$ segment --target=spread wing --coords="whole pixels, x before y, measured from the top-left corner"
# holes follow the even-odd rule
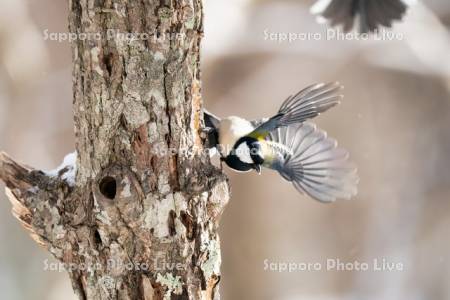
[[[406,4],[400,0],[319,0],[311,9],[311,13],[317,13],[329,21],[331,26],[342,25],[345,32],[347,32],[351,30],[354,24],[355,17],[359,15],[359,31],[363,33],[372,32],[382,26],[388,27],[392,26],[393,21],[402,19],[407,9]]]
[[[271,144],[272,155],[267,155],[264,166],[278,171],[282,177],[291,182],[297,190],[321,202],[334,202],[337,198],[348,199],[357,194],[357,188],[358,178],[355,167],[348,159],[348,151],[337,147],[337,143],[334,139],[328,138],[325,132],[319,129],[312,123],[302,123],[280,128],[270,133],[266,140]]]
[[[323,83],[314,84],[287,98],[283,103],[276,115],[269,119],[261,121],[258,127],[251,133],[249,135],[257,139],[264,139],[269,133],[277,128],[294,124],[298,124],[315,117],[338,104],[343,97],[340,92],[343,87],[337,82],[325,84]],[[257,121],[252,121],[256,124]]]

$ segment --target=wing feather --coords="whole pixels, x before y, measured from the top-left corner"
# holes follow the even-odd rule
[[[285,100],[276,115],[264,122],[262,122],[249,136],[259,139],[263,139],[271,132],[280,127],[288,126],[293,124],[300,123],[315,117],[331,108],[339,103],[343,96],[339,93],[343,87],[337,82],[335,82],[326,84],[322,83],[312,85],[289,97]]]

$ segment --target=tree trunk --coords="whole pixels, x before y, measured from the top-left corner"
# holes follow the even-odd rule
[[[64,164],[53,173],[44,173],[16,163],[5,154],[0,154],[0,177],[7,185],[7,194],[13,205],[13,213],[30,232],[32,237],[66,265],[75,291],[81,299],[217,299],[221,259],[218,232],[218,221],[229,197],[229,190],[226,177],[210,163],[208,154],[203,150],[199,57],[199,46],[202,35],[202,0],[145,0],[137,1],[117,0],[113,1],[71,0],[70,5],[70,31],[79,35],[73,43],[73,101],[77,152],[66,157]]]

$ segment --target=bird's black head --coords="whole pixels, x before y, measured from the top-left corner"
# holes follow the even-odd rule
[[[253,169],[260,173],[261,171],[261,166],[264,161],[263,157],[261,155],[261,146],[257,139],[250,137],[246,136],[241,138],[237,141],[229,155],[223,159],[229,167],[235,170],[244,172],[249,171]]]
[[[231,169],[242,172],[248,172],[255,168],[253,168],[252,164],[245,163],[240,160],[236,155],[231,154],[226,157],[221,159],[231,168]]]

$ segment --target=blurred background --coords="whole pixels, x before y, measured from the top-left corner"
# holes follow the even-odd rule
[[[349,150],[359,168],[360,182],[358,196],[353,200],[324,205],[298,194],[292,186],[270,171],[265,171],[262,175],[229,173],[233,195],[222,219],[221,234],[223,256],[221,289],[222,299],[331,300],[338,299],[433,300],[450,299],[450,6],[449,0],[431,0],[418,3],[411,7],[403,23],[395,25],[392,31],[403,39],[369,41],[325,39],[327,26],[318,24],[308,10],[314,1],[290,0],[205,0],[205,38],[203,44],[203,92],[206,108],[219,116],[235,114],[248,118],[256,118],[274,113],[287,96],[312,83],[337,80],[345,85],[345,98],[341,105],[316,119],[316,123]],[[55,168],[74,147],[72,115],[71,56],[69,42],[44,41],[44,32],[67,32],[67,3],[63,1],[2,0],[0,6],[0,148],[27,164],[46,170]],[[32,299],[74,299],[68,278],[64,273],[44,271],[44,261],[52,259],[48,253],[37,246],[10,214],[10,204],[0,192],[0,287],[3,299],[13,300]],[[266,263],[325,264],[327,259],[338,259],[342,262],[368,262],[371,266],[374,259],[403,264],[403,271],[326,271],[308,271],[280,272],[264,268]],[[284,41],[268,39],[266,34],[319,33],[323,39]]]

